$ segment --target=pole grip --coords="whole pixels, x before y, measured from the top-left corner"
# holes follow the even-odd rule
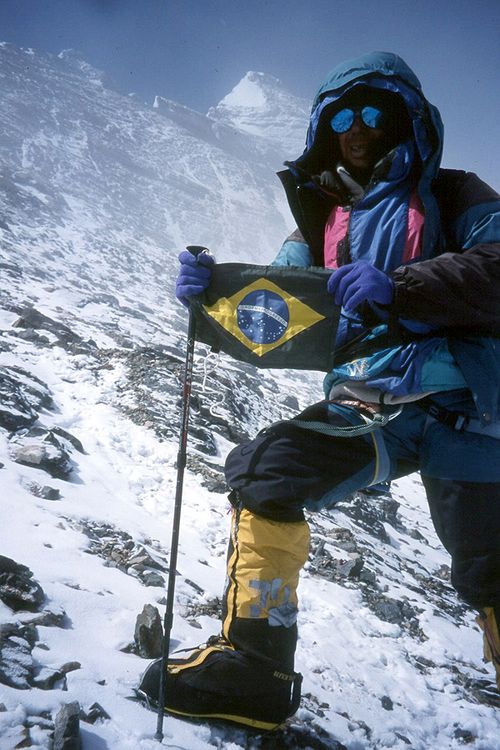
[[[201,254],[205,252],[205,253],[209,253],[209,249],[203,246],[195,245],[190,245],[186,246],[186,248],[190,253],[196,257]]]

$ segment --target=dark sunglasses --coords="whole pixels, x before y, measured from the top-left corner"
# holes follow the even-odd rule
[[[331,119],[330,123],[332,130],[336,133],[345,133],[351,128],[354,122],[355,116],[359,114],[365,126],[374,129],[382,127],[385,123],[387,119],[386,113],[381,109],[372,105],[367,105],[357,109],[349,108],[345,108],[336,113]]]

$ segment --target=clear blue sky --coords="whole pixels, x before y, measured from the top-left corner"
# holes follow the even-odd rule
[[[500,0],[0,0],[0,40],[57,53],[66,48],[79,49],[90,63],[108,73],[116,89],[135,93],[150,103],[156,93],[203,112],[220,100],[249,69],[274,74],[291,91],[310,100],[322,78],[341,60],[380,48],[398,53],[410,64],[422,81],[426,96],[441,109],[446,128],[445,165],[474,170],[500,189],[498,133],[500,118]]]

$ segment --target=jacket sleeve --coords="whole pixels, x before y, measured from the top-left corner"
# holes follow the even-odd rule
[[[310,267],[313,263],[313,257],[310,249],[299,230],[297,229],[285,240],[278,253],[271,265],[276,266]]]
[[[475,175],[456,172],[446,185],[445,195],[439,195],[447,244],[450,250],[435,258],[398,268],[393,274],[395,285],[395,296],[393,310],[399,317],[417,320],[434,326],[457,329],[462,333],[500,336],[500,298],[498,290],[500,283],[500,196]]]

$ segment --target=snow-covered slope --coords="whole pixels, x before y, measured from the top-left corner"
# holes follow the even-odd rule
[[[134,635],[137,616],[148,603],[163,611],[174,492],[186,312],[172,300],[177,252],[195,241],[213,247],[219,258],[267,262],[292,225],[273,171],[283,158],[297,156],[305,133],[307,105],[282,90],[276,79],[252,72],[206,116],[159,97],[152,108],[107,89],[104,77],[71,52],[55,57],[1,45],[0,58],[0,519],[0,749],[60,747],[60,707],[77,701],[84,750],[154,750],[155,715],[130,699],[146,664]],[[285,732],[268,737],[165,718],[165,745],[189,749],[228,748],[371,748],[500,748],[491,672],[481,663],[481,639],[472,613],[459,603],[449,583],[448,559],[435,536],[417,475],[393,484],[391,497],[374,498],[359,494],[333,513],[311,517],[312,549],[301,583],[300,641],[297,668],[304,673],[304,696],[298,715]],[[233,443],[321,397],[320,377],[296,372],[260,372],[225,359],[208,363],[198,345],[172,645],[193,646],[217,631],[229,518],[221,467]]]

